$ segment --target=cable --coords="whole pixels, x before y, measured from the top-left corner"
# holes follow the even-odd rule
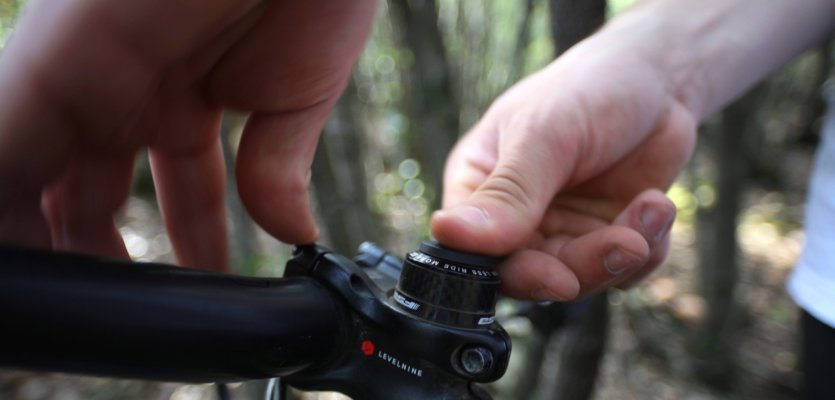
[[[267,388],[265,394],[264,400],[282,400],[282,388],[280,382],[280,378],[273,378],[268,381]]]
[[[230,392],[228,386],[224,383],[217,383],[216,386],[218,397],[221,400],[231,400],[231,397]]]

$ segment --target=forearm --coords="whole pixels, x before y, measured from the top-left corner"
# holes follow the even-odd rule
[[[827,36],[835,26],[835,0],[705,0],[701,1],[645,0],[612,21],[597,36],[604,41],[611,37],[620,39],[629,38],[626,46],[640,53],[658,73],[672,95],[700,119],[720,108],[768,74]]]

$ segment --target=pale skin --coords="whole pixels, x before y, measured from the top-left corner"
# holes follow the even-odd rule
[[[693,151],[697,123],[769,73],[831,32],[835,23],[835,0],[723,0],[701,1],[646,0],[609,23],[605,28],[569,51],[546,68],[520,82],[499,98],[476,126],[459,142],[448,160],[444,188],[444,209],[433,216],[432,231],[446,245],[467,250],[511,255],[501,266],[504,292],[517,298],[569,300],[611,286],[629,286],[651,272],[666,256],[675,207],[664,194]]]
[[[309,170],[319,132],[367,38],[376,5],[373,1],[267,2],[263,1],[33,0],[0,61],[0,242],[123,257],[127,255],[112,218],[128,197],[131,167],[136,150],[148,145],[160,204],[176,252],[181,264],[227,270],[223,164],[218,145],[219,118],[224,107],[252,112],[239,149],[236,170],[240,195],[255,221],[285,243],[310,243],[318,238],[308,202]],[[509,255],[501,267],[505,292],[519,298],[570,299],[608,287],[629,285],[652,271],[666,255],[675,207],[663,194],[692,152],[697,122],[832,30],[835,4],[832,0],[721,0],[701,1],[647,0],[544,69],[519,83],[496,101],[481,121],[458,143],[447,164],[443,210],[433,215],[432,232],[445,245],[474,252]]]

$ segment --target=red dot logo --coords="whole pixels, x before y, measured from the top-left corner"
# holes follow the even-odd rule
[[[370,356],[374,353],[375,347],[374,343],[370,340],[364,340],[361,344],[361,350],[365,356]]]

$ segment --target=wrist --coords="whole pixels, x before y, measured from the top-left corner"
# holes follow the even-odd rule
[[[621,43],[622,51],[635,53],[647,63],[672,96],[700,120],[729,102],[767,75],[826,36],[835,27],[835,2],[831,0],[798,0],[794,1],[726,0],[689,1],[645,0],[611,21],[598,35],[603,40],[613,40]]]
[[[722,15],[727,13],[730,4],[738,1],[717,1],[709,5],[697,4],[698,11],[691,9],[694,2],[645,1],[628,10],[611,21],[600,33],[604,40],[616,40],[624,42],[624,51],[636,54],[652,72],[671,98],[682,104],[690,113],[701,120],[716,101],[715,84],[710,67],[712,57],[716,57],[717,47],[734,45],[728,41],[717,43],[711,40],[711,30],[716,28]]]

